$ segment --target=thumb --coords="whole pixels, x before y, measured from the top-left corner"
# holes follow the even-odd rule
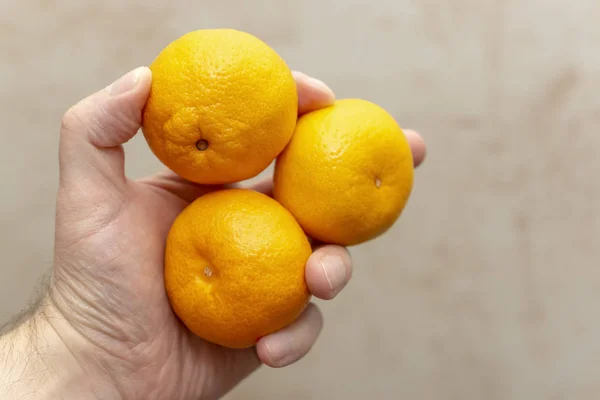
[[[141,125],[142,111],[150,91],[151,81],[151,71],[146,67],[140,67],[124,75],[112,84],[77,103],[66,112],[62,121],[59,151],[60,183],[74,183],[103,184],[108,183],[117,185],[125,183],[123,144],[130,140],[137,132]]]

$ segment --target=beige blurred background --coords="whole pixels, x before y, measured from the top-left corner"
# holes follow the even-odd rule
[[[327,324],[317,347],[303,361],[283,370],[264,369],[236,389],[226,399],[462,399],[600,399],[600,226],[597,211],[600,201],[600,50],[600,3],[596,0],[319,0],[189,1],[125,0],[86,1],[50,0],[1,0],[0,5],[0,183],[0,226],[2,271],[0,278],[0,322],[24,307],[40,277],[52,264],[54,198],[57,184],[57,144],[61,115],[70,105],[134,67],[150,63],[163,46],[181,34],[198,28],[235,27],[258,35],[279,51],[293,67],[323,79],[342,97],[363,97],[388,108],[404,126],[420,130],[429,144],[428,160],[418,172],[414,194],[400,223],[381,240],[352,249],[356,264],[353,281],[335,301],[322,304]],[[152,173],[160,167],[139,135],[127,147],[127,172],[136,177]]]

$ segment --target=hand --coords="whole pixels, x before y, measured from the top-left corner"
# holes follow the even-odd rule
[[[297,361],[307,353],[316,341],[322,326],[322,316],[316,305],[310,304],[297,321],[282,330],[260,339],[255,349],[231,350],[208,343],[190,333],[173,314],[164,289],[163,276],[163,255],[165,239],[171,224],[184,207],[196,198],[219,187],[201,186],[185,181],[168,170],[150,178],[133,181],[125,177],[123,144],[133,137],[140,128],[141,112],[149,93],[151,74],[147,68],[139,68],[72,107],[64,116],[60,141],[60,181],[57,201],[54,268],[45,300],[34,315],[23,325],[42,333],[43,343],[52,350],[37,354],[49,354],[66,365],[61,376],[69,381],[68,385],[51,379],[52,398],[67,391],[78,399],[94,397],[137,399],[214,399],[223,395],[262,364],[274,367],[282,367]],[[330,300],[348,283],[352,273],[351,259],[344,248],[325,244],[316,249],[307,263],[305,279],[314,297]],[[335,96],[327,86],[300,73],[295,73],[299,94],[299,108],[302,113],[332,104]],[[423,160],[425,148],[417,133],[407,131],[417,165]],[[255,190],[270,192],[271,179],[256,184]]]

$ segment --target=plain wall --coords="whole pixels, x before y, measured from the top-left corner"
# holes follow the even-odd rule
[[[419,129],[429,146],[427,163],[417,172],[414,193],[400,222],[382,239],[352,249],[356,267],[352,282],[334,302],[320,302],[327,320],[319,343],[303,361],[281,371],[264,368],[229,395],[227,399],[450,399],[465,400],[526,399],[591,399],[600,397],[600,271],[599,176],[600,168],[600,3],[596,0],[364,0],[180,1],[130,0],[80,1],[54,0],[0,1],[0,230],[2,261],[0,284],[0,321],[23,308],[41,276],[52,264],[54,203],[57,183],[57,146],[61,116],[72,104],[136,66],[149,64],[166,43],[193,29],[229,26],[254,33],[272,45],[293,67],[326,81],[340,97],[360,97],[379,103],[395,115],[403,127]],[[133,178],[150,174],[161,168],[140,135],[127,145],[127,171]]]

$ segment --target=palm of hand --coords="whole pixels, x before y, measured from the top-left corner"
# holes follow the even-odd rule
[[[203,341],[189,332],[173,313],[164,289],[163,274],[163,254],[166,237],[174,219],[193,198],[207,190],[181,180],[171,173],[164,173],[150,179],[134,182],[128,181],[117,191],[121,196],[107,195],[106,191],[80,190],[68,199],[69,204],[94,204],[98,207],[93,215],[86,215],[88,208],[82,207],[80,216],[69,215],[69,219],[86,220],[85,224],[77,223],[78,229],[67,229],[59,213],[57,217],[57,261],[54,273],[53,297],[58,309],[85,340],[97,347],[100,363],[118,366],[118,375],[136,375],[143,386],[134,390],[150,390],[154,396],[160,391],[162,398],[176,398],[182,387],[188,387],[189,395],[215,398],[228,390],[258,366],[259,362],[253,349],[241,350],[226,349]],[[86,261],[86,265],[72,262],[66,254],[77,254]],[[59,202],[67,200],[59,195]],[[89,307],[79,307],[83,303]]]

